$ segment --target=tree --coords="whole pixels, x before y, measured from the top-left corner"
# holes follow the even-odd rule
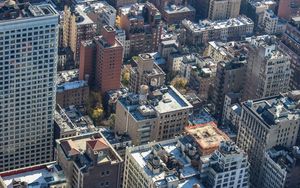
[[[188,81],[186,78],[181,77],[177,77],[175,78],[171,81],[171,85],[173,86],[178,90],[179,90],[180,93],[184,94],[186,93],[186,89]]]
[[[128,86],[130,77],[130,72],[128,68],[125,68],[122,72],[122,80],[121,81],[124,86]]]

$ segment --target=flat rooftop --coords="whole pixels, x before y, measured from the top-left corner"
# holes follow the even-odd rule
[[[33,5],[29,3],[17,3],[13,0],[7,0],[1,3],[0,1],[0,23],[9,21],[25,19],[29,19],[36,18],[40,17],[59,16],[58,12],[49,4],[45,4]]]
[[[169,14],[183,13],[188,12],[194,12],[196,11],[195,8],[189,5],[185,6],[186,5],[182,5],[176,6],[174,3],[173,5],[169,5],[164,7],[164,11]]]
[[[189,159],[183,153],[180,146],[177,145],[183,144],[177,139],[173,139],[158,143],[154,143],[151,147],[148,145],[135,147],[131,152],[131,155],[140,168],[143,169],[146,176],[152,179],[152,182],[157,186],[163,186],[168,184],[168,182],[178,182],[178,187],[187,188],[191,188],[193,184],[198,183],[203,187],[198,177],[199,173],[198,169],[192,166]],[[162,170],[162,168],[157,171],[153,171],[152,168],[157,169],[161,165],[166,166]],[[173,160],[165,160],[163,156],[167,156]],[[181,179],[178,178],[177,170],[181,171],[180,175]],[[153,162],[152,160],[159,160],[158,163]]]
[[[230,140],[228,136],[223,132],[219,129],[218,129],[216,124],[214,122],[210,122],[208,123],[191,126],[187,126],[185,127],[185,131],[193,137],[203,153],[207,153],[206,150],[213,150],[211,151],[218,149],[219,146],[221,141],[225,141]]]
[[[276,96],[252,101],[250,100],[243,103],[243,107],[248,109],[268,127],[276,126],[277,124],[278,123],[291,120],[295,120],[300,119],[300,107],[298,103],[299,103],[300,99],[300,90],[286,93]]]
[[[77,69],[71,69],[73,70],[61,71],[57,72],[57,85],[61,85],[61,84],[69,82],[78,81],[79,77],[79,70]]]
[[[87,81],[81,80],[77,80],[79,81],[68,82],[62,83],[64,84],[57,85],[57,92],[62,92],[68,90],[78,89],[79,88],[88,87],[88,85]]]
[[[160,113],[167,113],[172,111],[176,111],[185,108],[192,108],[192,105],[176,90],[173,86],[169,86],[168,91],[162,95],[162,100],[159,101],[158,105],[154,107],[156,111],[157,111]]]
[[[60,183],[66,182],[66,179],[64,174],[61,168],[58,164],[54,163],[49,163],[47,164],[39,165],[21,169],[10,171],[4,173],[0,173],[0,175],[4,181],[4,183],[7,187],[8,188],[13,188],[13,181],[16,180],[21,182],[25,182],[27,183],[29,188],[40,187],[44,186],[49,187],[50,185],[54,185]]]

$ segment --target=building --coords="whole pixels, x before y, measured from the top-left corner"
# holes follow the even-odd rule
[[[221,120],[223,109],[224,102],[225,98],[225,95],[232,92],[237,93],[243,92],[245,81],[246,61],[241,59],[240,60],[234,59],[233,60],[225,61],[220,61],[217,66],[216,76],[214,85],[213,86],[213,91],[212,102],[214,106],[214,112],[218,120]]]
[[[250,45],[247,46],[248,54],[246,76],[245,88],[242,99],[244,100],[251,99],[255,99],[277,95],[281,92],[285,92],[289,89],[290,75],[291,77],[290,57],[283,52],[278,49],[275,37],[266,35],[262,36],[259,36],[246,39]]]
[[[240,103],[240,99],[241,95],[240,93],[234,93],[232,92],[227,94],[226,93],[225,97],[223,109],[222,118],[222,124],[224,125],[228,125],[233,128],[237,133],[238,130],[238,125],[240,121],[241,115],[241,111],[242,111]]]
[[[7,172],[0,173],[0,187],[3,188],[16,188],[37,187],[44,187],[55,188],[59,187],[63,188],[64,187],[68,187],[69,185],[62,169],[56,162],[52,162],[50,163],[46,163],[38,165],[27,167],[16,170],[7,171]]]
[[[121,68],[123,61],[123,47],[121,43],[117,40],[115,30],[112,26],[105,25],[102,31],[102,35],[91,40],[83,42],[81,48],[82,53],[81,58],[79,72],[79,80],[89,80],[90,84],[95,88],[100,90],[102,94],[110,90],[120,89],[121,72]]]
[[[238,17],[240,12],[241,0],[210,0],[209,6],[208,19],[213,20],[224,20],[226,19]]]
[[[210,41],[217,40],[226,41],[235,40],[239,40],[245,37],[252,35],[254,25],[252,20],[245,16],[240,16],[236,18],[232,18],[225,20],[218,21],[200,20],[199,23],[194,23],[188,20],[183,20],[181,25],[186,31],[186,44],[191,45],[206,45]]]
[[[87,82],[83,80],[79,80],[81,81],[76,81],[63,83],[58,85],[57,87],[56,94],[56,101],[60,106],[65,107],[72,105],[82,105],[86,104],[89,98],[89,87]]]
[[[284,147],[280,146],[276,146],[265,152],[265,158],[264,163],[262,167],[262,178],[261,176],[262,187],[266,188],[267,187],[281,188],[284,187],[296,187],[300,185],[299,176],[300,169],[300,165],[299,161],[300,157],[299,147],[295,146],[291,149]]]
[[[300,0],[280,0],[278,6],[278,16],[286,20],[290,20],[291,18],[295,16],[299,16]]]
[[[120,180],[121,174],[121,169],[123,160],[113,148],[101,134],[97,132],[86,134],[73,137],[65,138],[57,140],[56,152],[57,156],[57,161],[63,170],[68,181],[71,187],[94,187],[96,186],[118,188],[121,184]]]
[[[117,9],[121,7],[137,3],[137,0],[108,0],[107,2],[112,6]]]
[[[120,42],[123,46],[124,50],[123,51],[123,58],[127,58],[129,57],[130,49],[130,40],[128,40],[126,39],[126,35],[125,30],[121,29],[116,29],[116,37]]]
[[[1,97],[0,100],[0,127],[1,131],[0,136],[0,171],[5,171],[48,162],[52,160],[53,152],[53,119],[55,103],[55,97],[56,85],[55,81],[57,69],[58,43],[58,20],[59,16],[52,6],[44,4],[37,5],[25,4],[18,4],[13,1],[8,1],[0,5],[0,88]]]
[[[281,43],[280,43],[279,47],[291,57],[291,71],[290,88],[293,90],[300,89],[300,77],[298,76],[300,73],[300,45],[300,23],[299,19],[300,17],[295,17],[294,19],[293,17],[291,23],[287,24],[286,30],[281,39]]]
[[[55,140],[58,139],[76,136],[78,135],[85,134],[89,132],[94,132],[96,129],[92,121],[89,117],[89,116],[83,114],[79,109],[74,106],[63,108],[59,105],[57,105],[54,117],[54,136]]]
[[[171,187],[189,188],[206,187],[229,187],[229,185],[233,185],[233,187],[248,187],[248,168],[247,155],[232,142],[222,142],[218,148],[210,155],[200,155],[198,146],[189,135],[186,135],[163,141],[129,148],[126,151],[126,156],[123,186],[124,188],[135,187],[143,188],[150,187],[156,188]]]
[[[139,93],[141,84],[142,85],[146,85],[152,87],[159,87],[165,84],[165,77],[166,75],[162,69],[155,63],[154,64],[154,59],[152,55],[150,54],[139,54],[135,62],[136,63],[136,67],[131,67],[130,70],[130,76],[129,85],[128,87],[131,92]]]
[[[299,121],[300,117],[299,108],[299,102],[300,96],[299,91],[293,91],[288,93],[282,94],[275,96],[246,102],[242,103],[242,107],[241,120],[239,124],[239,128],[237,142],[238,146],[248,154],[250,166],[250,171],[251,185],[255,187],[259,184],[259,177],[261,174],[261,167],[263,164],[263,158],[265,154],[265,151],[277,145],[288,147],[294,146],[296,142],[299,129]]]
[[[264,14],[262,24],[261,26],[267,34],[280,34],[284,33],[284,32],[286,28],[286,22],[280,19],[275,14],[272,10],[268,9],[264,11]]]
[[[192,20],[192,22],[195,18],[196,11],[195,8],[188,4],[188,2],[183,0],[177,1],[176,2],[168,0],[162,0],[164,1],[156,0],[152,0],[151,2],[158,8],[162,15],[163,20],[168,24],[178,24],[184,19]]]
[[[221,187],[234,187],[249,188],[249,173],[248,168],[249,170],[248,156],[244,151],[237,147],[235,143],[231,141],[221,141],[218,149],[211,155],[209,159],[207,159],[207,156],[202,156],[200,159],[201,167],[201,171],[205,176],[204,180],[204,184],[208,187],[216,188]]]
[[[102,1],[98,2],[93,2],[81,4],[77,5],[77,9],[79,9],[87,15],[96,25],[96,33],[97,35],[101,35],[101,30],[104,25],[115,26],[116,18],[116,9],[110,5],[105,1]]]
[[[199,149],[199,154],[205,156],[212,154],[214,151],[218,150],[219,146],[222,141],[228,141],[230,140],[228,136],[223,132],[219,129],[218,129],[216,124],[213,122],[209,122],[207,123],[194,125],[186,126],[185,128],[185,132],[192,137],[194,141]]]
[[[148,53],[157,51],[159,42],[160,42],[160,38],[162,31],[161,15],[159,11],[153,4],[148,2],[144,3],[133,4],[119,8],[120,26],[121,29],[125,30],[126,36],[126,40],[130,40],[130,53],[129,51],[130,56],[137,55],[141,53]]]
[[[190,112],[193,107],[173,86],[159,88],[149,92],[147,86],[141,86],[140,94],[129,94],[125,97],[119,98],[116,108],[116,112],[115,131],[119,134],[127,133],[132,139],[132,143],[136,145],[148,143],[150,141],[157,141],[169,139],[182,132],[184,127],[188,122],[188,117]]]
[[[66,47],[70,47],[73,53],[74,57],[75,64],[78,66],[79,65],[80,55],[80,49],[81,41],[88,40],[93,38],[96,32],[96,26],[95,24],[86,14],[79,6],[74,9],[66,6],[64,10],[63,25],[63,46]]]

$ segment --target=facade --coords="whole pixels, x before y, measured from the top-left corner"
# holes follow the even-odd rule
[[[300,0],[280,0],[278,6],[278,15],[281,19],[282,18],[286,20],[290,20],[293,17],[299,15],[300,1]]]
[[[213,20],[224,20],[226,19],[238,17],[240,12],[241,0],[210,0],[208,16],[208,19]]]
[[[186,31],[186,43],[192,45],[206,45],[209,41],[218,40],[224,41],[233,40],[239,40],[244,37],[252,35],[254,25],[252,20],[245,16],[240,16],[236,18],[231,18],[227,20],[215,21],[203,20],[202,22],[200,19],[199,23],[194,23],[188,20],[183,20],[181,25]]]
[[[159,11],[153,4],[148,2],[144,3],[133,4],[119,8],[120,24],[120,28],[125,30],[126,36],[126,40],[130,40],[130,56],[137,55],[141,53],[146,53],[153,52],[157,51],[160,38],[162,32],[161,15]],[[143,14],[146,12],[148,14]]]
[[[72,51],[74,56],[74,60],[76,65],[79,65],[80,55],[80,49],[81,41],[86,40],[92,39],[95,35],[96,27],[93,21],[78,7],[74,10],[66,6],[64,10],[63,33],[63,46],[66,47],[70,47]]]
[[[276,146],[265,152],[264,163],[262,167],[262,180],[261,180],[263,188],[271,187],[278,188],[298,187],[300,184],[299,176],[300,170],[300,154],[299,147],[295,146],[291,149],[279,146]]]
[[[74,137],[65,138],[57,140],[56,152],[57,156],[57,161],[63,170],[70,186],[71,187],[96,187],[94,186],[103,187],[107,187],[118,188],[121,184],[120,180],[121,174],[121,169],[123,161],[122,159],[102,135],[97,132],[81,135]]]
[[[149,54],[139,54],[136,61],[136,67],[131,67],[130,71],[129,90],[132,92],[139,93],[140,91],[140,86],[142,85],[146,85],[152,87],[159,87],[165,84],[165,77],[166,75],[162,69],[154,62],[154,58]]]
[[[57,87],[56,94],[56,103],[63,107],[67,107],[71,105],[83,105],[87,103],[89,96],[89,87],[87,82],[83,80],[79,80],[81,81],[76,81],[63,83],[58,85]]]
[[[27,4],[27,6],[13,2],[7,2],[4,4],[0,5],[0,23],[0,92],[2,97],[0,99],[0,127],[1,131],[0,136],[0,171],[5,171],[48,162],[52,160],[53,154],[53,119],[55,104],[55,97],[56,85],[55,81],[57,69],[58,43],[58,14],[52,6],[43,4],[39,5],[35,5]]]
[[[190,112],[193,107],[173,86],[167,87],[162,87],[148,92],[148,86],[141,86],[141,90],[140,94],[129,94],[126,96],[119,99],[116,106],[116,112],[115,131],[119,134],[127,133],[132,139],[132,143],[136,145],[148,143],[150,141],[157,141],[169,139],[182,132],[185,126],[188,122],[188,117]]]
[[[267,34],[279,34],[284,33],[284,32],[286,28],[286,22],[283,21],[279,19],[272,10],[268,9],[266,10],[265,10],[262,23],[262,26],[261,26]]]
[[[291,75],[290,57],[281,51],[277,47],[276,38],[266,35],[260,36],[246,39],[249,44],[247,48],[249,52],[247,62],[246,81],[245,85],[246,85],[243,96],[243,100],[251,99],[255,99],[277,95],[281,92],[286,92],[289,87],[289,83]]]
[[[46,163],[23,168],[17,170],[13,170],[1,173],[0,174],[0,187],[3,188],[21,188],[34,187],[38,187],[61,188],[65,188],[69,187],[69,185],[62,169],[56,162],[49,162],[51,163]]]
[[[296,18],[293,18],[291,23],[287,25],[286,30],[286,32],[284,33],[279,47],[287,53],[291,58],[291,71],[290,88],[293,90],[300,89],[300,77],[298,76],[300,73],[300,46],[300,25],[298,20],[297,22],[298,17],[294,17]]]
[[[242,107],[241,120],[239,124],[239,128],[237,142],[238,146],[248,154],[250,166],[250,171],[251,185],[256,187],[259,183],[259,178],[261,175],[261,169],[263,158],[265,154],[264,152],[274,146],[279,145],[289,147],[295,146],[299,129],[299,121],[300,117],[298,104],[300,97],[299,91],[293,91],[291,92],[272,97],[249,101],[242,103]]]
[[[215,81],[215,83],[213,87],[213,92],[212,101],[214,105],[215,109],[214,108],[215,116],[216,114],[218,120],[221,120],[223,110],[223,106],[225,98],[225,95],[232,92],[238,93],[243,91],[245,80],[246,62],[233,59],[234,60],[224,61],[220,61],[217,66],[216,76]]]

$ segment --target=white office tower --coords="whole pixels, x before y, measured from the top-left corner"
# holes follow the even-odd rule
[[[13,0],[9,0],[0,5],[0,172],[51,161],[53,156],[53,119],[55,103],[55,83],[57,63],[58,33],[58,13],[49,4],[41,5],[32,5],[28,3],[16,4]]]

